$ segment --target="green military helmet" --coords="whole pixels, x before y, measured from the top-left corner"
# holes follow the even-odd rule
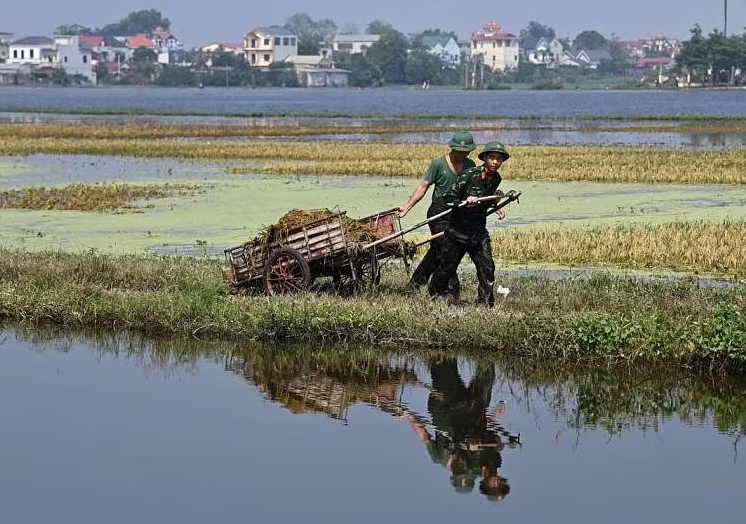
[[[479,154],[478,158],[483,161],[485,160],[485,156],[490,153],[497,153],[502,155],[504,161],[509,159],[510,156],[505,147],[503,143],[496,141],[486,143],[483,149]]]
[[[460,131],[455,133],[449,142],[448,145],[450,149],[463,152],[469,152],[473,151],[476,147],[472,134],[468,131]]]

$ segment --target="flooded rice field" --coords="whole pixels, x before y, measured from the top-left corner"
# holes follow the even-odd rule
[[[384,353],[375,348],[301,348],[247,344],[239,347],[190,341],[152,341],[110,332],[79,336],[0,325],[0,494],[0,522],[18,524],[42,522],[254,521],[367,522],[393,521],[662,522],[741,521],[746,469],[743,460],[746,386],[742,381],[675,370],[523,366],[520,361],[477,357],[450,347],[448,356]],[[354,133],[307,136],[302,140],[447,143],[454,126],[474,127],[477,143],[497,139],[511,144],[634,145],[707,151],[745,147],[745,133],[678,131],[661,121],[657,132],[639,131],[633,121],[617,122],[615,116],[690,114],[746,116],[746,92],[463,92],[266,90],[2,89],[0,120],[7,122],[154,122],[229,125],[409,125],[413,131],[399,134]],[[137,209],[119,213],[3,209],[0,213],[0,247],[220,257],[224,249],[244,242],[289,210],[325,207],[361,217],[401,205],[417,183],[405,177],[269,175],[230,172],[246,163],[76,155],[33,155],[0,157],[0,185],[5,189],[85,183],[197,183],[202,192],[137,202]],[[503,187],[523,191],[519,204],[510,204],[505,222],[491,221],[489,228],[571,228],[684,220],[744,220],[744,186],[533,182],[507,177]],[[12,110],[31,107],[98,108],[216,112],[212,115],[76,115]],[[593,269],[499,267],[498,275],[587,278]],[[481,121],[467,116],[443,119],[444,131],[423,130],[432,123],[421,115],[454,113],[497,116],[488,129],[477,130]],[[405,227],[423,220],[427,206],[420,204],[401,223]],[[697,278],[703,285],[728,286],[732,282]],[[257,112],[257,116],[225,117],[227,111]],[[644,278],[696,277],[643,274]],[[579,120],[600,115],[610,119]]]
[[[183,523],[230,520],[336,522],[424,521],[629,522],[699,522],[716,517],[719,522],[740,522],[746,473],[743,452],[746,386],[737,381],[650,370],[522,368],[518,362],[392,355],[366,349],[330,353],[317,348],[245,346],[228,348],[194,342],[155,342],[114,334],[86,337],[7,328],[0,332],[0,414],[3,424],[0,452],[0,521],[18,524],[49,521],[85,523],[171,521]]]
[[[290,116],[261,117],[197,116],[107,115],[83,115],[0,112],[0,122],[23,123],[39,123],[46,122],[71,124],[87,123],[125,124],[136,121],[157,124],[265,127],[280,126],[303,126],[331,128],[335,126],[366,127],[404,126],[413,130],[408,132],[366,133],[333,133],[286,137],[271,137],[274,141],[289,142],[300,139],[311,141],[422,143],[447,143],[455,129],[473,129],[476,143],[499,140],[512,145],[530,145],[647,146],[673,149],[716,150],[746,148],[746,132],[735,131],[727,132],[706,129],[679,131],[671,121],[645,121],[645,125],[656,131],[639,131],[634,128],[639,122],[621,122],[616,120],[533,119],[521,120],[498,118],[489,121],[464,118],[438,119],[443,128],[442,132],[418,131],[418,127],[431,128],[434,121],[422,118],[338,117]],[[248,142],[266,140],[266,137],[237,137],[233,138],[212,138],[184,139],[188,141],[208,141],[214,143]]]
[[[5,246],[22,246],[28,249],[62,248],[76,250],[95,249],[107,252],[153,252],[173,254],[221,254],[223,249],[244,242],[291,209],[326,208],[345,211],[352,217],[362,217],[398,206],[407,200],[416,181],[405,177],[355,176],[290,176],[229,173],[229,168],[239,165],[233,161],[211,162],[78,155],[33,155],[25,157],[7,157],[0,164],[0,175],[4,188],[110,182],[125,183],[199,183],[203,189],[201,193],[138,202],[139,210],[117,213],[44,210],[3,210],[0,222],[0,243]],[[678,219],[715,221],[744,218],[746,187],[734,185],[612,184],[585,182],[533,182],[505,179],[504,188],[523,191],[520,202],[509,205],[507,221],[490,221],[489,228],[586,227],[599,225],[640,223],[655,224]],[[404,228],[425,219],[426,206],[417,207],[401,222]],[[412,238],[426,232],[415,230]]]

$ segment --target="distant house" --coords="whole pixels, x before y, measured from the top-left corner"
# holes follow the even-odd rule
[[[619,42],[619,45],[634,62],[640,58],[654,58],[665,57],[674,58],[680,49],[681,45],[680,40],[667,38],[664,35],[660,34],[656,36],[648,36],[642,39],[625,41]]]
[[[559,60],[559,65],[590,69],[594,70],[598,68],[601,63],[605,61],[611,61],[614,59],[607,50],[584,50],[566,50],[561,53]]]
[[[129,48],[135,49],[143,47],[156,51],[158,47],[153,41],[150,36],[144,33],[137,33],[139,34],[129,35],[123,36],[124,40]]]
[[[298,47],[297,36],[290,30],[284,27],[278,26],[270,26],[268,27],[258,27],[247,33],[244,39],[243,44],[246,60],[254,67],[268,67],[274,63],[279,62],[292,55],[297,55]]]
[[[92,54],[90,48],[80,45],[79,36],[55,36],[54,42],[57,50],[56,64],[65,71],[68,75],[81,77],[94,84],[96,83],[97,76],[92,64]]]
[[[9,48],[8,64],[23,65],[31,66],[32,74],[42,77],[57,69],[62,69],[69,75],[84,78],[87,82],[96,83],[96,74],[93,67],[91,49],[86,46],[81,46],[78,36],[57,35],[54,39],[44,36],[30,36],[11,42]]]
[[[564,50],[562,44],[555,38],[549,39],[543,38],[531,40],[524,42],[522,50],[527,61],[533,64],[539,65],[550,66],[557,65]]]
[[[558,65],[562,66],[573,67],[581,67],[581,63],[573,53],[569,50],[564,50],[560,55],[558,59]]]
[[[365,53],[369,47],[380,39],[380,35],[372,34],[339,34],[333,36],[331,43],[331,53],[332,57],[336,53],[343,53],[350,54]]]
[[[492,22],[484,26],[483,30],[472,33],[470,54],[472,58],[481,56],[483,63],[493,69],[502,71],[516,69],[519,63],[519,38],[515,35],[511,33],[502,32],[499,24]]]
[[[603,49],[598,49],[596,50],[581,50],[576,57],[579,62],[585,67],[589,69],[597,69],[602,62],[609,62],[613,60],[613,58],[607,50]]]
[[[91,64],[94,69],[97,69],[99,63],[103,63],[109,60],[108,48],[104,36],[100,35],[80,35],[78,38],[79,45],[90,50],[91,56]]]
[[[151,32],[150,37],[152,43],[156,48],[156,52],[158,56],[157,61],[162,64],[169,64],[182,58],[183,60],[184,47],[181,41],[176,38],[173,34],[159,26]]]
[[[55,60],[57,52],[54,40],[45,36],[29,36],[14,41],[9,44],[8,57],[6,61],[12,64],[30,64],[35,65],[48,64],[52,64]]]
[[[160,51],[171,51],[182,50],[184,46],[181,41],[176,38],[173,34],[167,31],[160,26],[151,32],[150,38],[153,45]]]
[[[298,77],[299,85],[309,87],[346,87],[348,84],[350,71],[335,68],[330,58],[317,55],[296,55],[286,57],[283,62],[292,64]]]
[[[431,53],[439,57],[443,66],[450,68],[456,68],[461,62],[461,49],[457,41],[449,35],[429,35],[421,37],[421,41],[424,47]]]

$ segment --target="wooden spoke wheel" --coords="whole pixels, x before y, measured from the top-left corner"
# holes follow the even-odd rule
[[[264,284],[265,290],[269,295],[290,294],[307,290],[311,286],[312,278],[308,262],[297,250],[290,248],[281,248],[271,253],[267,260],[264,270]]]
[[[380,266],[377,258],[374,253],[362,255],[355,263],[353,281],[353,294],[362,294],[372,290],[380,284]]]

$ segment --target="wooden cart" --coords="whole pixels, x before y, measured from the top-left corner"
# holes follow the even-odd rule
[[[417,247],[442,235],[436,234],[417,244],[404,241],[403,235],[451,212],[453,208],[449,209],[402,230],[397,208],[393,208],[355,221],[365,225],[375,239],[365,242],[356,241],[346,225],[346,212],[340,212],[293,228],[276,230],[269,240],[251,241],[224,251],[227,263],[223,270],[224,279],[230,281],[234,288],[248,288],[262,286],[268,295],[287,294],[309,289],[315,278],[321,276],[331,276],[338,291],[358,293],[377,285],[380,281],[381,264],[387,259],[398,258],[403,260],[407,270]],[[491,213],[518,199],[520,192],[511,191],[480,198],[479,201],[496,201]],[[455,207],[466,205],[464,201]]]
[[[263,287],[267,295],[286,294],[309,289],[317,276],[332,276],[336,288],[360,292],[380,282],[380,264],[386,259],[394,257],[402,259],[407,266],[415,251],[414,247],[402,239],[402,232],[397,210],[392,209],[357,220],[370,228],[377,239],[364,243],[350,240],[353,236],[345,224],[345,211],[294,228],[275,231],[269,241],[252,241],[224,250],[227,264],[223,269],[223,277],[236,288]]]

